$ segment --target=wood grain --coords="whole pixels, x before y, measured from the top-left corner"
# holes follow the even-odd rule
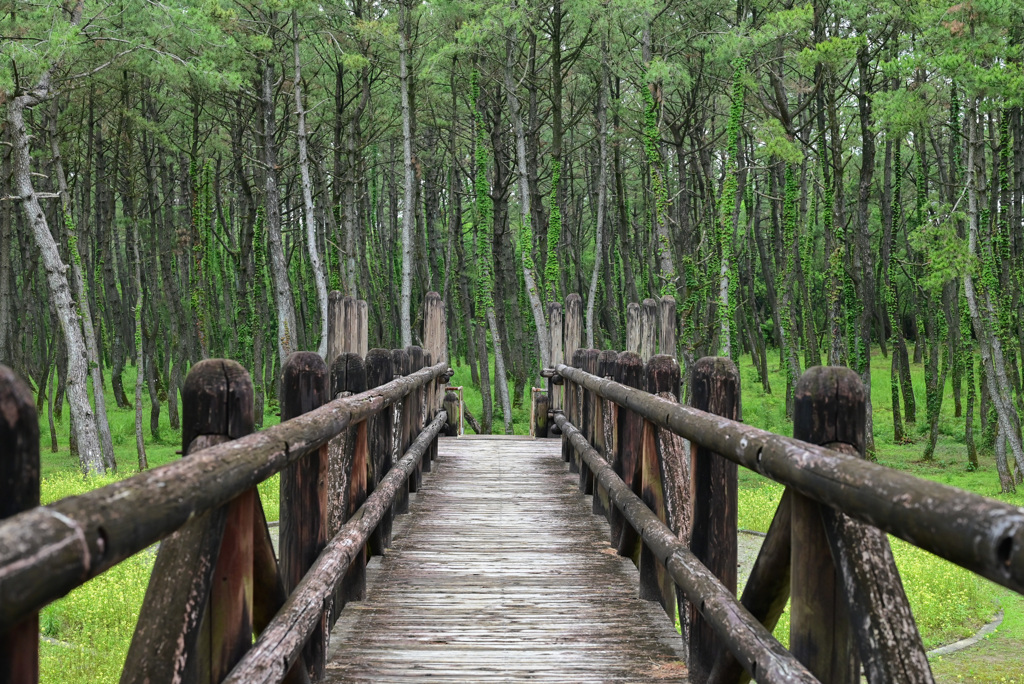
[[[661,609],[637,598],[637,571],[608,545],[608,528],[601,518],[590,515],[590,502],[577,491],[577,478],[566,473],[556,440],[442,438],[438,466],[417,495],[406,528],[387,552],[365,602],[345,608],[330,639],[333,646],[325,682],[438,681],[451,682],[534,681],[563,682],[647,682],[670,673],[670,681],[683,681],[682,645]]]

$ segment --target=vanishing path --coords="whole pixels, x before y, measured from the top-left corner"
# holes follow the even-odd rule
[[[608,527],[577,489],[578,475],[569,475],[560,455],[561,442],[550,438],[440,438],[439,457],[412,504],[410,515],[397,518],[394,543],[382,560],[371,564],[367,600],[346,605],[332,635],[326,682],[457,681],[647,682],[656,679],[682,679],[682,642],[659,604],[638,599],[638,575],[630,560],[617,556],[608,543]]]

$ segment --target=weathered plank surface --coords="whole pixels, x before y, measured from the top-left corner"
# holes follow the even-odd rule
[[[559,456],[558,440],[502,439],[441,439],[439,463],[417,495],[405,528],[399,531],[370,585],[366,602],[346,606],[331,637],[332,649],[325,680],[332,683],[382,681],[509,681],[610,682],[685,681],[681,641],[659,606],[637,599],[637,571],[609,545],[607,523],[594,515]]]

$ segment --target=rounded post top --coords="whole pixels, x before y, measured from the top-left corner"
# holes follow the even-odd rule
[[[742,420],[741,401],[740,374],[734,362],[728,357],[710,356],[698,359],[693,365],[691,388],[691,404],[695,408],[735,420]]]
[[[678,363],[672,356],[660,354],[651,357],[647,363],[646,368],[647,391],[652,394],[667,392],[673,394],[678,400],[680,391],[680,368]]]
[[[866,405],[866,391],[858,374],[850,368],[833,366],[816,366],[805,371],[798,380],[794,388],[794,438],[818,445],[824,445],[840,443],[852,446],[862,457],[865,453]]]
[[[248,371],[238,362],[227,359],[207,359],[194,364],[186,377],[182,391],[182,439],[183,451],[187,451],[193,440],[200,435],[225,435],[233,440],[252,432],[254,428],[253,387]],[[313,354],[320,364],[324,365],[323,359],[319,355]]]
[[[288,356],[282,370],[282,382],[283,396],[281,416],[282,421],[301,415],[321,406],[330,400],[328,394],[330,382],[330,374],[324,359],[314,352],[295,352]]]
[[[335,397],[342,392],[360,393],[366,390],[366,365],[357,352],[345,352],[336,357],[331,365],[331,396]]]

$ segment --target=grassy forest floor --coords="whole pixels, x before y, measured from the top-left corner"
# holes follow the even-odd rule
[[[1009,682],[1024,684],[1019,655],[1024,649],[1024,598],[895,539],[893,550],[926,646],[930,649],[971,635],[1002,608],[1005,619],[997,631],[978,644],[960,652],[931,660],[938,682]],[[44,609],[39,621],[46,640],[41,644],[41,680],[44,684],[117,681],[125,657],[155,555],[148,550],[134,556]],[[920,461],[927,440],[923,366],[913,365],[912,374],[919,415],[918,425],[907,430],[914,443],[893,445],[887,361],[876,352],[873,361],[872,396],[877,459],[879,463],[1024,507],[1024,493],[1001,495],[991,450],[979,449],[980,469],[968,473],[963,419],[954,417],[951,385],[945,386],[938,443],[933,461]],[[115,475],[83,481],[76,458],[67,451],[67,407],[62,424],[57,425],[59,450],[51,453],[46,410],[41,411],[43,504],[137,473],[133,409],[117,409],[108,382],[107,403],[119,472]],[[783,434],[792,434],[783,404],[784,381],[777,368],[769,377],[774,394],[765,394],[748,356],[741,361],[744,422]],[[739,525],[744,529],[766,531],[783,488],[741,468]],[[181,433],[170,429],[164,405],[161,415],[161,440],[154,440],[148,429],[148,394],[145,419],[149,465],[155,467],[177,458]],[[457,366],[451,384],[465,386],[465,403],[478,419],[482,416],[480,392],[471,387],[469,367]],[[269,520],[278,519],[278,486],[276,476],[259,486]],[[528,432],[529,404],[527,395],[512,415],[516,434]],[[788,613],[775,631],[784,644],[788,640]],[[134,368],[127,368],[123,379],[126,390],[134,387]],[[278,422],[278,417],[267,411],[265,426]],[[495,431],[501,430],[500,412],[495,410]],[[980,445],[981,431],[976,419],[975,433]]]

